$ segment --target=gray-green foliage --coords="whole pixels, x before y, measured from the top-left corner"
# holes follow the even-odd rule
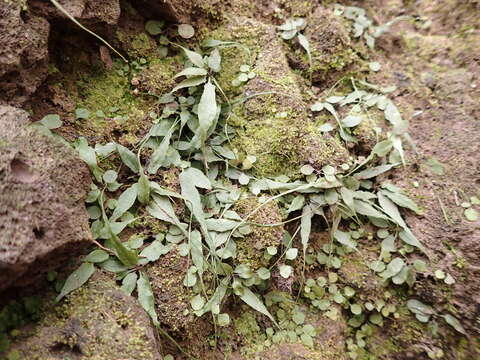
[[[366,44],[373,49],[375,45],[375,40],[390,29],[391,26],[400,21],[408,19],[408,16],[399,16],[382,25],[376,26],[374,25],[372,20],[368,18],[364,9],[356,6],[345,6],[338,4],[335,5],[334,13],[339,16],[342,16],[352,21],[352,33],[355,38],[363,38]]]
[[[312,67],[312,57],[311,53],[310,44],[306,36],[301,33],[305,28],[307,24],[304,18],[292,18],[288,20],[283,24],[277,27],[280,32],[281,36],[284,40],[291,40],[297,37],[299,43],[303,48],[306,52],[308,57],[310,67]]]
[[[210,312],[221,327],[228,325],[231,319],[221,311],[225,298],[232,294],[273,322],[277,321],[263,299],[262,292],[268,288],[274,273],[285,279],[302,276],[303,289],[296,289],[326,316],[334,320],[339,317],[339,310],[333,304],[345,309],[350,315],[349,325],[357,330],[356,338],[347,344],[348,348],[363,347],[371,326],[381,326],[383,319],[396,312],[395,304],[380,300],[374,303],[359,301],[356,290],[342,282],[336,271],[343,266],[343,257],[353,252],[361,253],[366,223],[377,229],[378,258],[367,265],[387,286],[413,286],[417,273],[427,271],[424,263],[410,261],[407,255],[415,250],[425,251],[402,217],[401,208],[421,214],[421,209],[399,188],[388,182],[374,185],[377,177],[406,162],[403,147],[404,140],[409,142],[408,125],[393,102],[386,96],[393,90],[351,79],[352,92],[328,97],[312,106],[312,112],[324,111],[333,121],[319,126],[320,131],[337,133],[344,142],[357,142],[354,130],[368,118],[372,109],[381,110],[391,129],[384,137],[377,128],[377,143],[367,157],[356,157],[337,167],[329,165],[319,169],[307,164],[298,169],[301,176],[293,181],[284,175],[274,179],[256,178],[253,169],[256,153],[239,159],[228,142],[236,133],[227,123],[231,108],[215,78],[222,69],[219,48],[233,46],[241,48],[241,44],[207,39],[200,52],[180,47],[185,56],[185,68],[175,76],[180,81],[170,93],[158,98],[158,103],[176,106],[164,106],[162,114],[154,114],[154,125],[136,147],[130,149],[114,142],[91,147],[84,138],[78,139],[74,146],[93,173],[95,180],[87,199],[92,220],[91,228],[94,239],[103,242],[104,249],[94,251],[85,258],[86,262],[65,285],[61,297],[87,281],[95,264],[108,271],[116,273],[125,293],[132,294],[136,290],[140,302],[156,325],[160,323],[155,308],[155,301],[148,278],[139,268],[156,261],[176,247],[180,255],[189,258],[190,266],[184,275],[183,284],[194,292],[189,305],[198,317]],[[256,269],[239,260],[237,243],[252,233],[252,227],[268,225],[251,223],[251,217],[271,202],[276,202],[284,216],[284,222],[295,223],[298,229],[292,234],[285,233],[282,246],[268,246],[263,255],[269,264]],[[168,230],[157,234],[154,239],[136,237],[124,242],[119,240],[119,234],[127,227],[137,227],[136,222],[145,214],[168,225]],[[331,240],[315,253],[310,242],[313,224],[320,219],[327,221]],[[158,173],[172,168],[178,168],[180,193],[164,188],[156,181]],[[283,38],[288,39],[298,36],[301,44],[307,49],[299,31],[304,29],[305,23],[297,19],[280,26]],[[241,216],[232,209],[239,199],[253,196],[259,198],[259,205],[251,213]],[[315,265],[327,274],[316,279],[303,279],[304,275],[294,267],[299,257],[304,265]],[[299,333],[301,342],[312,347],[314,334],[306,324]],[[114,157],[122,162],[121,168],[104,170],[103,160]],[[57,127],[59,119],[49,117],[40,124],[48,129]],[[240,82],[250,79],[251,67],[245,64],[238,70],[246,76]],[[296,312],[292,321],[300,326],[305,320],[301,312]],[[460,328],[453,317],[445,315],[445,321],[456,328]],[[185,205],[185,211],[180,214],[175,209],[180,201]],[[158,24],[149,24],[150,31],[157,32],[162,27]],[[340,108],[349,109],[346,116],[340,120]],[[426,313],[414,313],[424,320]]]

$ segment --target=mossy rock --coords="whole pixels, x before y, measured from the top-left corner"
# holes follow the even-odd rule
[[[358,50],[351,40],[345,24],[340,17],[334,15],[332,10],[319,5],[312,14],[306,19],[307,25],[305,32],[305,36],[309,39],[312,57],[312,62],[311,67],[305,51],[295,39],[292,43],[294,52],[290,56],[290,60],[294,67],[299,69],[305,77],[311,78],[314,83],[319,83],[324,82],[333,78],[337,79],[350,68],[349,67],[360,60],[357,54]]]
[[[253,214],[252,216],[248,217],[248,221],[252,223],[250,226],[252,232],[236,241],[237,247],[237,255],[236,260],[240,263],[249,265],[254,271],[262,266],[267,266],[269,261],[264,256],[266,249],[271,246],[278,247],[280,246],[284,232],[283,225],[275,226],[267,226],[283,222],[279,207],[274,201],[270,201]],[[250,198],[242,199],[235,204],[234,209],[244,218],[255,210],[261,204],[255,196]]]
[[[197,336],[201,333],[204,334],[210,332],[210,325],[205,321],[194,314],[190,304],[190,300],[195,294],[192,289],[184,286],[183,282],[188,269],[191,264],[189,258],[180,256],[178,249],[175,245],[169,253],[164,255],[157,261],[147,267],[147,273],[150,280],[155,299],[157,312],[159,315],[159,320],[163,327],[168,330],[173,334],[182,338],[187,338]]]
[[[31,336],[24,337],[20,336],[10,349],[10,354],[18,354],[18,359],[41,360],[85,359],[98,360],[125,359],[141,359],[160,360],[159,347],[154,335],[154,329],[148,316],[141,307],[137,300],[123,293],[109,276],[97,272],[86,285],[68,295],[59,305],[50,300],[45,302],[42,312],[42,318],[39,323],[35,325]]]
[[[0,291],[12,285],[21,286],[35,282],[38,277],[62,264],[66,260],[78,254],[92,242],[89,230],[88,216],[83,203],[89,189],[90,177],[87,166],[82,162],[74,150],[54,138],[45,136],[33,128],[28,126],[29,116],[25,111],[5,106],[0,108],[0,127],[2,131],[0,138]]]
[[[178,57],[164,57],[166,58],[153,59],[149,64],[147,68],[143,69],[137,77],[132,82],[136,81],[138,79],[139,83],[138,88],[142,91],[155,95],[160,96],[169,92],[172,90],[176,83],[174,79],[175,74],[181,71],[180,61],[179,61]]]
[[[346,161],[348,153],[339,140],[327,134],[322,134],[314,124],[308,118],[307,108],[298,85],[296,76],[288,64],[283,47],[273,26],[267,27],[263,24],[252,20],[248,20],[247,32],[261,33],[261,38],[256,40],[260,49],[257,55],[253,70],[257,76],[244,85],[244,94],[246,98],[240,105],[234,106],[230,122],[236,128],[237,134],[232,140],[232,144],[242,156],[251,155],[256,156],[257,160],[253,169],[256,175],[263,177],[273,177],[279,175],[286,175],[292,177],[298,176],[300,167],[307,162],[318,169],[327,164],[337,164]]]
[[[85,108],[91,113],[87,119],[77,119],[73,125],[84,135],[94,139],[98,142],[116,141],[125,145],[136,144],[146,133],[152,125],[152,120],[149,116],[149,112],[153,109],[153,97],[144,96],[136,92],[129,79],[129,75],[123,72],[124,63],[115,61],[112,69],[95,68],[90,74],[83,74],[75,84],[78,95],[76,99],[76,108]]]

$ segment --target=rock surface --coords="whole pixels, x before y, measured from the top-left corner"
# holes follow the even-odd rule
[[[89,188],[90,176],[87,168],[71,149],[56,140],[45,137],[33,129],[26,127],[29,115],[25,111],[6,106],[0,106],[0,184],[0,291],[12,285],[24,285],[34,281],[36,277],[54,268],[67,259],[75,256],[83,248],[90,243],[90,237],[87,214],[83,202]]]
[[[40,360],[87,359],[97,360],[128,359],[160,360],[159,349],[150,320],[136,299],[127,295],[117,287],[113,281],[103,274],[98,273],[83,287],[73,292],[60,304],[45,303],[42,318],[34,328],[33,335],[13,345],[8,354],[8,358]]]
[[[22,5],[18,2],[0,1],[0,104],[4,103],[19,105],[26,101],[29,97],[46,78],[48,71],[48,39],[50,28],[49,23],[43,18],[29,14],[22,16]]]

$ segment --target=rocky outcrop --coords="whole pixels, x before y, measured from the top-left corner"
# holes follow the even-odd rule
[[[70,294],[61,304],[56,304],[46,301],[40,310],[42,319],[34,327],[33,331],[19,331],[21,335],[21,341],[14,343],[7,354],[8,359],[62,360],[67,359],[101,360],[120,359],[133,359],[160,360],[159,347],[154,334],[154,328],[149,318],[136,299],[127,295],[105,274],[97,273],[86,285]]]
[[[0,291],[12,285],[18,286],[33,282],[38,276],[56,267],[67,259],[73,257],[91,241],[88,224],[88,218],[84,205],[84,199],[89,188],[90,176],[87,167],[70,148],[54,139],[49,138],[28,127],[28,112],[11,107],[0,105],[0,194]]]
[[[48,71],[48,39],[50,28],[48,21],[41,17],[26,13],[22,13],[24,9],[19,2],[0,1],[0,104],[5,103],[20,105],[25,102],[28,98],[46,78]]]

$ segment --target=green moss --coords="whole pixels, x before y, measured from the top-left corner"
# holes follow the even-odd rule
[[[233,41],[238,45],[220,48],[222,60],[222,69],[216,76],[220,86],[227,97],[232,98],[242,93],[244,86],[232,86],[232,81],[238,77],[240,70],[240,66],[246,64],[252,67],[261,49],[261,42],[267,35],[269,30],[268,26],[251,19],[243,18],[232,19],[231,22],[213,31],[207,33],[206,39],[214,39],[224,41]]]
[[[56,304],[52,301],[46,302],[42,310],[42,318],[35,331],[34,335],[14,345],[16,351],[21,354],[23,359],[42,360],[48,358],[51,353],[51,349],[55,349],[55,354],[67,358],[74,352],[81,352],[85,359],[105,360],[115,358],[137,358],[152,359],[156,358],[153,336],[148,337],[150,322],[147,316],[133,298],[129,298],[117,288],[113,281],[104,276],[90,280],[88,284],[73,292],[60,304]]]
[[[272,246],[279,246],[284,232],[283,226],[268,226],[250,225],[251,229],[251,233],[242,238],[237,241],[237,262],[244,264],[248,264],[251,268],[255,270],[262,266],[267,266],[268,260],[264,258],[264,253],[267,247]],[[269,202],[248,218],[251,223],[258,224],[275,224],[280,223],[282,219],[279,208],[275,202]],[[253,212],[260,204],[255,196],[248,198],[239,200],[235,205],[235,210],[243,217]]]
[[[180,334],[184,337],[188,337],[187,333],[195,332],[194,324],[197,319],[190,307],[190,299],[195,295],[192,288],[188,288],[183,285],[183,281],[189,265],[189,259],[185,257],[180,256],[176,246],[167,254],[163,256],[156,262],[147,267],[147,271],[155,297],[157,310],[158,314],[161,314],[160,322],[173,332]]]
[[[299,109],[295,110],[287,105],[291,102],[275,95],[268,95],[251,99],[244,108],[236,108],[230,122],[237,127],[237,135],[232,141],[233,145],[241,155],[253,155],[257,157],[257,161],[254,165],[255,174],[261,177],[273,177],[279,175],[286,175],[290,177],[300,176],[299,169],[303,164],[310,163],[319,168],[329,163],[343,162],[348,154],[338,139],[321,133],[306,117],[306,113]]]
[[[143,91],[157,95],[162,95],[172,90],[176,83],[174,79],[175,74],[179,71],[179,66],[180,62],[178,57],[167,57],[160,59],[155,59],[150,62],[148,67],[141,71],[141,72],[138,76],[139,84],[139,88]]]
[[[18,335],[16,329],[25,325],[28,323],[33,322],[38,320],[40,315],[40,307],[41,303],[39,297],[33,296],[35,297],[27,297],[17,300],[11,301],[0,310],[0,353],[7,351],[13,338]]]
[[[83,75],[77,83],[79,97],[77,103],[77,108],[85,108],[90,111],[90,118],[77,120],[76,124],[86,136],[90,133],[96,137],[103,137],[106,141],[115,136],[120,136],[119,142],[126,144],[135,144],[151,124],[148,113],[152,105],[152,100],[135,94],[131,85],[128,74],[124,72],[124,64],[117,62],[111,70],[96,69],[91,74]],[[103,112],[106,116],[98,116],[96,112]]]
[[[119,40],[131,58],[137,58],[141,57],[148,58],[154,58],[159,56],[158,47],[154,39],[145,32],[127,32],[122,30],[118,30],[116,34]]]

